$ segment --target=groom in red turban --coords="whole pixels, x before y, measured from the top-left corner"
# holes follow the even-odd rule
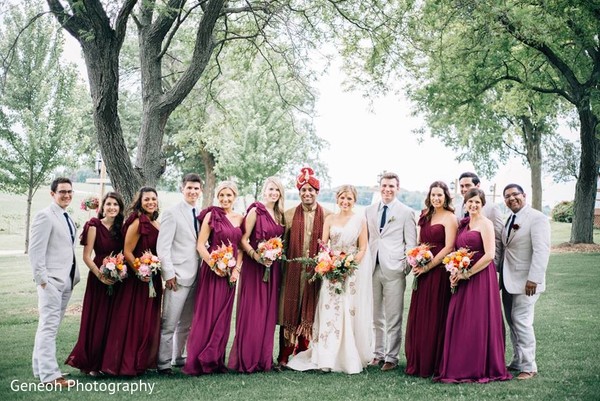
[[[287,365],[289,356],[307,349],[311,336],[320,286],[320,281],[309,282],[307,276],[304,272],[312,273],[313,267],[305,266],[297,262],[288,262],[285,268],[281,291],[279,320],[280,326],[280,353],[278,357],[278,362],[280,367]],[[318,242],[322,237],[325,217],[331,213],[316,202],[321,184],[310,167],[303,167],[295,182],[299,192],[301,204],[285,212],[287,253],[287,260],[302,257],[314,257],[318,252]]]

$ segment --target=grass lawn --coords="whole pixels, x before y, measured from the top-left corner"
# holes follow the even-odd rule
[[[134,379],[112,378],[93,379],[64,364],[64,370],[83,385],[76,390],[49,393],[45,391],[13,391],[11,384],[37,384],[31,373],[31,355],[37,323],[37,297],[27,256],[2,251],[22,250],[24,246],[24,226],[25,204],[23,197],[0,193],[0,334],[0,395],[0,400],[46,400],[50,399],[113,400],[275,400],[404,400],[471,399],[594,400],[600,400],[600,313],[597,308],[600,295],[600,254],[561,253],[551,255],[547,279],[547,291],[541,296],[536,308],[536,333],[538,341],[538,363],[540,376],[527,382],[510,381],[501,383],[450,385],[436,384],[428,380],[406,376],[401,369],[384,373],[372,367],[358,375],[312,372],[303,373],[290,371],[245,375],[236,373],[198,377],[188,377],[180,373],[173,377],[165,378],[152,373]],[[88,269],[81,263],[82,282],[76,287],[58,335],[57,352],[59,362],[64,361],[76,342],[79,327],[80,309]],[[98,189],[92,185],[77,183],[71,210],[77,223],[81,224],[91,216],[78,208],[81,200]],[[552,222],[552,244],[556,245],[569,240],[570,224]],[[43,187],[33,199],[33,213],[48,205],[51,199]],[[160,192],[161,209],[181,199],[178,194]],[[600,244],[600,230],[594,230],[595,242]],[[410,289],[405,295],[406,309],[410,300]],[[405,366],[402,346],[400,365]]]
[[[450,385],[433,383],[429,380],[406,376],[401,370],[383,373],[376,368],[370,368],[358,375],[312,372],[303,373],[290,371],[254,374],[229,374],[189,377],[179,373],[174,377],[165,378],[152,373],[133,379],[110,378],[92,379],[65,365],[63,369],[84,386],[77,390],[50,393],[46,391],[28,392],[11,390],[11,382],[24,383],[36,383],[31,374],[31,354],[37,321],[35,288],[32,281],[26,256],[0,256],[0,339],[3,352],[0,361],[0,392],[3,400],[36,400],[63,399],[104,400],[108,397],[113,400],[212,400],[216,399],[237,400],[400,400],[473,399],[598,400],[600,392],[600,316],[597,300],[600,296],[600,254],[552,254],[549,267],[547,291],[541,296],[536,308],[536,333],[538,341],[538,361],[540,376],[527,382],[512,381],[499,383]],[[63,361],[71,350],[77,338],[79,322],[79,308],[84,290],[85,272],[84,279],[76,288],[67,313],[59,332],[57,350],[59,361]],[[129,393],[141,383],[154,388]],[[410,291],[406,291],[405,305],[409,303]],[[401,367],[406,365],[402,354]]]

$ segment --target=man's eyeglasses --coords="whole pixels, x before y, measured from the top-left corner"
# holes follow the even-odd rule
[[[56,192],[59,194],[62,195],[71,195],[73,192],[73,190],[60,190]]]
[[[508,200],[509,199],[512,197],[516,198],[518,196],[522,194],[521,192],[512,192],[514,193],[506,194],[504,197],[504,199]]]

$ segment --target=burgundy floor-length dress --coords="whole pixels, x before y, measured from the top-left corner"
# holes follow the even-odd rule
[[[190,334],[187,343],[187,358],[183,372],[190,375],[196,375],[212,373],[227,372],[227,367],[225,363],[226,346],[229,338],[232,313],[235,295],[235,286],[229,285],[229,276],[221,277],[214,273],[206,263],[202,261],[198,278],[195,308]],[[210,245],[208,249],[209,253],[221,246],[232,244],[234,259],[238,252],[238,245],[242,235],[242,228],[233,226],[223,209],[219,207],[208,207],[197,217],[201,222],[210,211],[211,213],[209,224],[211,233],[208,241]]]
[[[440,366],[440,373],[433,380],[447,383],[477,382],[482,383],[493,381],[512,379],[505,366],[505,350],[500,296],[495,266],[492,261],[486,268],[466,280],[460,281],[455,293],[451,297],[447,319],[443,354]],[[483,242],[480,232],[469,230],[469,217],[461,221],[456,241],[456,248],[466,247],[475,252],[472,263],[474,264],[484,255]]]
[[[244,253],[237,307],[235,337],[229,360],[229,368],[241,372],[247,373],[271,370],[273,361],[274,334],[278,316],[278,307],[279,291],[281,276],[280,263],[276,261],[271,266],[268,283],[263,281],[265,266],[256,262]],[[275,222],[262,203],[255,202],[248,209],[255,207],[257,217],[254,229],[250,236],[250,243],[253,249],[256,249],[259,242],[278,236],[282,236],[284,232],[284,227]]]
[[[439,264],[428,272],[418,277],[418,287],[412,293],[407,323],[405,349],[407,361],[406,374],[422,377],[430,377],[438,373],[439,366],[443,350],[446,321],[450,299],[449,275],[443,264]],[[445,227],[441,224],[432,225],[423,215],[419,220],[421,243],[429,244],[434,257],[445,247]]]
[[[126,376],[134,376],[142,374],[148,369],[156,369],[160,335],[160,316],[162,293],[162,283],[160,274],[154,275],[152,282],[157,296],[153,298],[149,298],[149,284],[141,281],[132,270],[130,276],[123,282],[119,292],[115,296],[112,316],[107,336],[107,342],[101,370],[106,373],[113,375]],[[156,244],[159,231],[151,222],[147,216],[143,214],[139,216],[139,230],[140,238],[133,252],[135,258],[140,256],[149,249],[156,256]],[[137,216],[133,214],[125,222],[123,228],[123,237]]]
[[[107,339],[108,324],[111,320],[113,301],[119,289],[121,284],[117,282],[112,287],[112,295],[108,294],[108,286],[103,283],[93,274],[89,273],[84,296],[79,334],[77,342],[65,363],[87,373],[93,371],[97,372],[101,370],[101,365]],[[93,245],[94,253],[93,263],[98,267],[102,266],[103,259],[107,256],[121,252],[123,247],[123,241],[122,237],[114,238],[111,233],[98,218],[91,218],[84,226],[81,238],[81,245],[86,245],[89,228],[94,226],[96,230],[95,241]]]

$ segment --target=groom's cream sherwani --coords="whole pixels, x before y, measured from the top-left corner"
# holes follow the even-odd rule
[[[380,232],[380,226],[384,203],[380,202],[369,206],[366,210],[366,214],[369,236],[369,246],[373,262],[373,321],[375,342],[374,357],[397,365],[402,337],[402,319],[404,292],[406,285],[405,277],[409,270],[405,255],[406,250],[417,245],[417,237],[415,216],[412,209],[395,199],[387,205],[385,224]]]

